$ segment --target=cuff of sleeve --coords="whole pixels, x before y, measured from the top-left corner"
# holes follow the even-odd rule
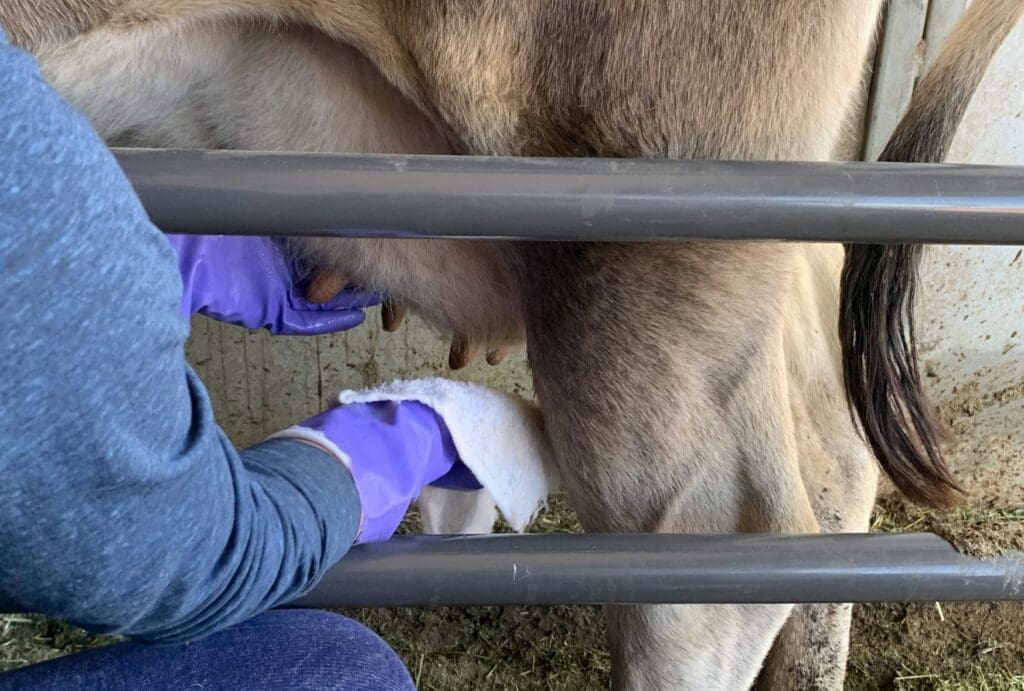
[[[349,478],[352,482],[359,504],[357,529],[353,538],[354,544],[362,534],[365,526],[365,516],[361,509],[361,499],[358,494],[358,489],[351,474],[352,468],[350,457],[321,431],[300,425],[294,425],[268,437],[267,441],[276,440],[287,440],[300,442],[302,446],[314,446],[333,456],[342,465],[349,471]]]
[[[351,474],[347,468],[334,453],[317,443],[312,445],[293,438],[280,437],[266,440],[245,450],[242,454],[245,464],[250,470],[274,475],[286,481],[301,494],[318,520],[324,546],[321,572],[338,561],[353,546],[360,525],[361,511],[360,498]]]
[[[301,441],[319,447],[336,458],[351,472],[351,461],[348,455],[343,451],[321,431],[299,425],[295,425],[269,436],[266,441],[277,439],[288,439]]]

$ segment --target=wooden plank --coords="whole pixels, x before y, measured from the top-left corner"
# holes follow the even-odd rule
[[[271,433],[303,419],[319,410],[317,363],[317,347],[314,339],[274,337],[265,332],[252,332],[196,316],[192,323],[192,332],[186,347],[186,354],[209,391],[217,421],[236,445],[243,447],[259,441]]]
[[[928,9],[928,0],[890,0],[886,9],[883,26],[883,38],[879,46],[875,67],[875,74],[868,111],[864,154],[865,160],[876,160],[909,103],[924,55],[924,35]]]
[[[533,388],[524,353],[513,353],[500,367],[490,367],[481,359],[457,373],[447,369],[448,341],[413,315],[397,333],[384,333],[379,325],[379,308],[368,310],[366,324],[345,333],[313,338],[272,336],[265,332],[253,332],[196,316],[185,353],[208,388],[217,420],[231,440],[240,447],[248,446],[331,405],[341,390],[365,388],[396,379],[436,376],[475,382],[532,398]]]

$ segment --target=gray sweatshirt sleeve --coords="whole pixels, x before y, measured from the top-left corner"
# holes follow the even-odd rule
[[[348,550],[358,526],[359,504],[349,472],[332,456],[299,442],[275,440],[238,453],[215,423],[207,392],[183,356],[188,327],[178,311],[182,288],[173,250],[147,217],[124,174],[88,124],[44,82],[32,57],[8,45],[0,30],[0,322],[3,328],[0,381],[0,610],[40,611],[100,632],[120,633],[160,643],[188,641],[206,635],[304,593]]]

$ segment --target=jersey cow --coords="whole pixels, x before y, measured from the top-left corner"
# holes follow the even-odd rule
[[[876,490],[876,459],[900,489],[916,501],[948,505],[961,492],[939,453],[936,428],[920,386],[910,322],[918,247],[849,246],[838,246],[764,243],[539,243],[349,239],[319,239],[292,242],[313,273],[311,294],[323,300],[350,280],[389,294],[384,326],[395,328],[406,304],[453,337],[451,365],[462,366],[481,349],[496,363],[507,348],[526,343],[536,388],[566,490],[587,531],[808,532],[866,530]],[[854,106],[883,0],[692,0],[4,0],[0,18],[13,40],[37,53],[54,85],[89,115],[110,144],[335,152],[784,160],[832,159],[844,122]],[[842,688],[850,614],[849,605],[611,606],[607,611],[616,687],[633,689]],[[890,161],[940,161],[990,58],[1024,10],[1024,0],[974,0],[928,75],[881,158]]]

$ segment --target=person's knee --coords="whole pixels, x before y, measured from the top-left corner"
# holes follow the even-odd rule
[[[377,634],[358,622],[333,613],[309,610],[274,610],[188,645],[153,647],[126,642],[28,667],[0,678],[1,689],[135,689],[222,688],[301,689],[364,691],[416,689],[401,659]]]
[[[273,610],[241,626],[262,629],[258,639],[277,641],[277,648],[266,652],[277,658],[278,673],[284,672],[296,680],[300,679],[312,688],[374,689],[416,689],[408,671],[398,654],[377,634],[361,623],[340,615],[318,610]]]

